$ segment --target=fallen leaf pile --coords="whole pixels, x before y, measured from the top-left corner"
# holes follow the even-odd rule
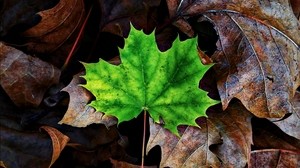
[[[14,168],[29,167],[45,168],[50,167],[140,167],[142,160],[142,147],[143,125],[146,121],[146,146],[145,167],[169,167],[173,168],[186,167],[251,167],[283,167],[296,168],[300,166],[300,0],[265,1],[247,0],[205,0],[121,0],[113,1],[55,0],[47,2],[28,0],[2,0],[0,5],[0,167]],[[202,63],[213,66],[202,76],[193,77],[194,90],[168,90],[170,84],[161,82],[161,79],[169,75],[186,74]],[[147,94],[162,95],[163,99],[157,99],[158,104],[164,101],[176,99],[185,106],[168,106],[158,109],[152,108],[153,103],[139,99],[124,101],[128,95],[137,95],[144,91],[143,98]],[[207,109],[199,105],[200,95],[195,93],[201,89],[208,92],[202,92],[221,103]],[[135,107],[135,111],[120,104],[108,104],[103,94],[105,87],[109,88],[110,100],[131,104],[143,104]],[[141,64],[154,71],[151,78],[139,78],[146,75],[133,55],[139,55],[139,60],[149,60]],[[190,57],[189,52],[196,56],[191,63],[177,67],[174,62],[182,62]],[[169,53],[167,61],[157,58],[158,48],[163,53],[174,52],[174,57]],[[137,86],[127,78],[147,79]],[[140,114],[145,106],[149,110],[145,121]],[[174,119],[179,114],[183,114],[174,125],[170,126],[170,118]],[[106,77],[115,79],[120,82],[103,83]],[[136,39],[130,38],[135,29],[140,30]],[[98,108],[91,105],[104,103],[105,108]],[[128,48],[131,39],[135,42],[135,48]],[[117,68],[127,69],[128,73],[111,69]],[[203,114],[191,106],[205,109]],[[159,90],[162,86],[163,92],[148,92],[148,90]],[[176,116],[164,110],[171,109]],[[96,85],[99,93],[92,92]],[[116,118],[107,114],[118,114]],[[172,73],[176,67],[179,73]],[[190,98],[190,103],[182,102]],[[181,122],[188,117],[188,122]],[[142,55],[133,53],[147,53]],[[178,57],[179,53],[185,57]],[[154,113],[151,109],[158,111]]]

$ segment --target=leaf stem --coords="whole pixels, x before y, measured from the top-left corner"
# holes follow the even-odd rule
[[[146,134],[146,122],[147,116],[146,118],[147,114],[145,108],[144,111],[144,120],[143,124],[144,122],[143,129],[143,137],[142,152],[142,157],[141,168],[144,168],[144,162],[145,152],[145,148]]]
[[[64,64],[61,69],[63,71],[67,66],[70,60],[73,55],[73,52],[74,54],[76,48],[78,45],[80,38],[81,38],[84,31],[84,29],[86,26],[87,22],[92,10],[93,6],[91,6],[85,19],[82,25],[78,35],[73,45],[71,50],[68,55],[64,63]]]

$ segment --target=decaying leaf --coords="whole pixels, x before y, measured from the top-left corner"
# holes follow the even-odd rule
[[[6,109],[1,109],[0,128],[0,159],[8,168],[13,167],[13,168],[32,167],[33,164],[35,167],[40,168],[49,167],[51,161],[52,151],[52,143],[50,138],[47,133],[43,133],[36,131],[28,131],[20,129],[19,121],[17,116],[11,117],[7,117],[3,115]]]
[[[298,19],[300,22],[300,1],[298,0],[290,0],[291,6],[293,10],[295,15]]]
[[[299,28],[300,24],[294,14],[290,4],[287,0],[280,1],[280,3],[276,0],[271,0],[267,2],[253,1],[255,0],[248,1],[248,3],[244,3],[243,1],[228,0],[226,1],[222,0],[216,1],[208,1],[196,0],[192,1],[188,0],[167,0],[169,11],[169,16],[176,16],[179,22],[186,21],[186,17],[197,16],[201,14],[213,13],[217,15],[224,13],[238,13],[244,16],[267,24],[277,28],[292,39],[298,44],[300,44],[300,33]],[[178,27],[182,30],[186,29],[183,27]],[[187,30],[183,32],[190,32]],[[176,25],[176,21],[174,24]]]
[[[233,97],[235,97],[241,100],[245,107],[254,114],[259,117],[283,117],[286,113],[293,112],[291,102],[297,88],[300,84],[300,49],[298,45],[280,31],[273,27],[235,13],[220,13],[219,15],[209,14],[204,15],[215,25],[219,35],[218,49],[212,57],[216,63],[215,69],[218,75],[218,87],[224,110]]]
[[[48,10],[43,11],[38,13],[43,19],[35,26],[25,31],[23,35],[26,39],[27,43],[25,44],[28,51],[32,52],[36,54],[43,54],[44,59],[59,67],[63,64],[65,59],[70,51],[74,41],[78,34],[78,32],[84,20],[85,13],[84,4],[83,0],[60,0],[60,2],[54,7]],[[51,56],[46,57],[46,55],[49,55],[52,54]]]
[[[91,100],[93,97],[91,93],[87,90],[79,85],[79,84],[83,84],[83,79],[79,77],[84,74],[82,73],[81,73],[74,76],[73,79],[69,85],[62,90],[68,92],[70,96],[70,101],[68,109],[63,118],[59,123],[60,124],[67,124],[76,127],[85,127],[88,125],[95,123],[98,123],[105,124],[107,128],[117,123],[117,120],[113,117],[105,115],[101,112],[96,112],[94,108],[87,105]]]
[[[290,115],[286,118],[284,118],[278,121],[278,118],[277,121],[274,119],[269,119],[275,124],[283,131],[287,134],[296,138],[300,140],[300,92],[298,91],[297,91],[293,99],[292,104],[294,109],[294,113],[288,114],[286,115]]]
[[[4,161],[0,161],[0,167],[3,168],[1,167],[6,168],[7,168],[3,162]]]
[[[52,127],[48,126],[43,126],[39,129],[45,130],[49,135],[52,141],[53,150],[52,155],[51,164],[50,162],[49,168],[52,166],[55,161],[59,158],[60,154],[64,148],[67,144],[70,139],[70,138],[63,134],[58,130]]]
[[[54,84],[58,83],[60,75],[60,71],[52,65],[42,61],[38,58],[27,55],[21,51],[16,49],[12,47],[7,46],[0,42],[0,76],[1,78],[0,83],[3,88],[16,105],[21,106],[38,106],[41,102],[45,93],[50,86]]]
[[[39,20],[39,16],[36,14],[40,11],[53,7],[60,0],[44,1],[32,1],[8,0],[2,0],[0,4],[1,4],[0,25],[0,38],[4,36],[11,35],[16,32],[16,27],[19,27],[18,31],[23,31],[25,30],[20,30],[20,27],[27,28],[28,28],[35,25]]]
[[[278,127],[268,120],[267,119],[263,119],[253,118],[252,121],[253,138],[254,148],[257,149],[277,149],[292,150],[296,151],[299,150],[300,152],[300,140],[295,138],[291,136],[289,136]]]
[[[259,150],[251,152],[251,160],[250,158],[249,168],[254,168],[267,167],[272,168],[279,167],[292,168],[296,168],[300,167],[300,152],[288,151],[289,150],[271,149],[267,149],[265,150]]]
[[[207,114],[209,118],[199,118],[197,122],[201,128],[193,127],[187,127],[185,126],[179,129],[181,136],[181,138],[175,136],[161,126],[150,121],[150,137],[147,146],[148,153],[154,146],[159,145],[162,150],[162,157],[160,167],[164,167],[168,166],[173,168],[182,167],[220,167],[221,165],[224,167],[245,167],[249,158],[249,154],[251,149],[252,139],[252,133],[250,119],[251,121],[252,115],[239,102],[230,106],[229,106],[227,110],[223,112],[219,106],[217,110],[208,110]]]
[[[216,64],[215,68],[218,75],[218,86],[224,110],[227,107],[232,98],[236,97],[241,100],[245,107],[255,115],[261,117],[282,117],[287,113],[293,111],[291,104],[296,88],[300,85],[300,50],[299,46],[300,42],[300,23],[294,15],[292,10],[288,1],[282,1],[280,4],[273,0],[267,3],[260,3],[257,1],[251,1],[248,3],[238,3],[241,1],[211,1],[203,3],[203,1],[191,1],[167,0],[168,4],[170,15],[179,16],[193,16],[203,14],[198,21],[208,21],[214,24],[217,34],[219,35],[218,48],[212,57]],[[182,17],[177,21],[181,21],[186,18]],[[185,30],[189,35],[189,30]]]
[[[111,1],[109,2],[105,0],[99,0],[100,5],[102,14],[100,26],[102,31],[113,33],[127,38],[130,28],[129,20],[131,20],[134,25],[140,28],[144,29],[145,32],[150,33],[152,32],[155,26],[156,22],[154,18],[156,18],[155,14],[154,9],[159,6],[161,0],[148,0],[144,1],[134,0],[129,0],[123,3],[120,1]]]
[[[164,123],[164,127],[170,130],[174,134],[178,135],[177,126],[180,124],[192,125],[197,126],[194,120],[200,116],[206,116],[205,112],[208,107],[219,102],[208,97],[206,92],[198,88],[199,82],[203,75],[211,67],[201,65],[196,48],[196,38],[181,42],[177,38],[173,45],[174,47],[165,52],[160,52],[154,42],[155,40],[154,33],[147,35],[131,27],[130,36],[125,40],[126,44],[124,49],[120,51],[121,64],[116,66],[102,60],[97,63],[84,64],[86,72],[85,78],[88,84],[82,85],[93,93],[96,98],[90,104],[98,111],[102,111],[107,115],[112,115],[116,117],[119,123],[130,120],[136,117],[143,111],[147,111],[157,124],[161,117]]]

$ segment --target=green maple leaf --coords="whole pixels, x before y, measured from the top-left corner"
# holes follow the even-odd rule
[[[196,47],[197,41],[195,38],[180,42],[178,38],[174,41],[172,48],[165,52],[160,52],[156,46],[154,33],[147,35],[131,27],[130,35],[125,41],[125,45],[124,49],[120,49],[121,64],[117,66],[101,60],[97,63],[84,64],[86,71],[85,77],[87,84],[83,86],[87,89],[97,98],[89,104],[97,110],[103,112],[107,115],[111,115],[117,117],[119,123],[130,120],[138,116],[142,111],[146,110],[154,120],[158,123],[163,120],[165,128],[178,136],[177,125],[183,125],[198,126],[194,120],[201,116],[206,116],[205,112],[208,107],[219,102],[209,98],[206,92],[198,88],[199,81],[210,66],[205,66],[200,63]]]

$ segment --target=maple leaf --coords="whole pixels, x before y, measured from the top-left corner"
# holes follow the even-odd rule
[[[249,158],[249,152],[251,151],[252,137],[252,132],[250,120],[254,116],[246,110],[240,102],[235,102],[224,111],[223,112],[220,106],[214,107],[207,112],[208,118],[201,118],[197,119],[197,122],[201,128],[186,126],[182,126],[180,129],[181,138],[175,136],[158,124],[153,123],[150,119],[150,135],[147,147],[147,153],[158,144],[162,150],[162,157],[160,167],[170,167],[174,168],[183,167],[245,167]]]
[[[203,75],[210,67],[201,65],[196,48],[196,39],[191,39],[181,43],[178,38],[173,44],[173,48],[165,52],[160,52],[156,47],[154,33],[146,35],[132,27],[129,37],[126,39],[124,49],[120,51],[121,59],[122,63],[118,66],[112,65],[102,59],[98,63],[84,64],[87,73],[84,77],[87,81],[85,87],[97,98],[89,104],[94,107],[97,111],[102,111],[107,115],[112,115],[117,117],[119,123],[136,117],[144,110],[148,111],[155,122],[159,123],[161,117],[164,123],[164,127],[168,129],[174,134],[178,135],[177,126],[182,124],[194,126],[198,126],[194,120],[200,116],[206,116],[205,112],[207,108],[218,102],[209,98],[206,92],[198,88],[199,81]]]

